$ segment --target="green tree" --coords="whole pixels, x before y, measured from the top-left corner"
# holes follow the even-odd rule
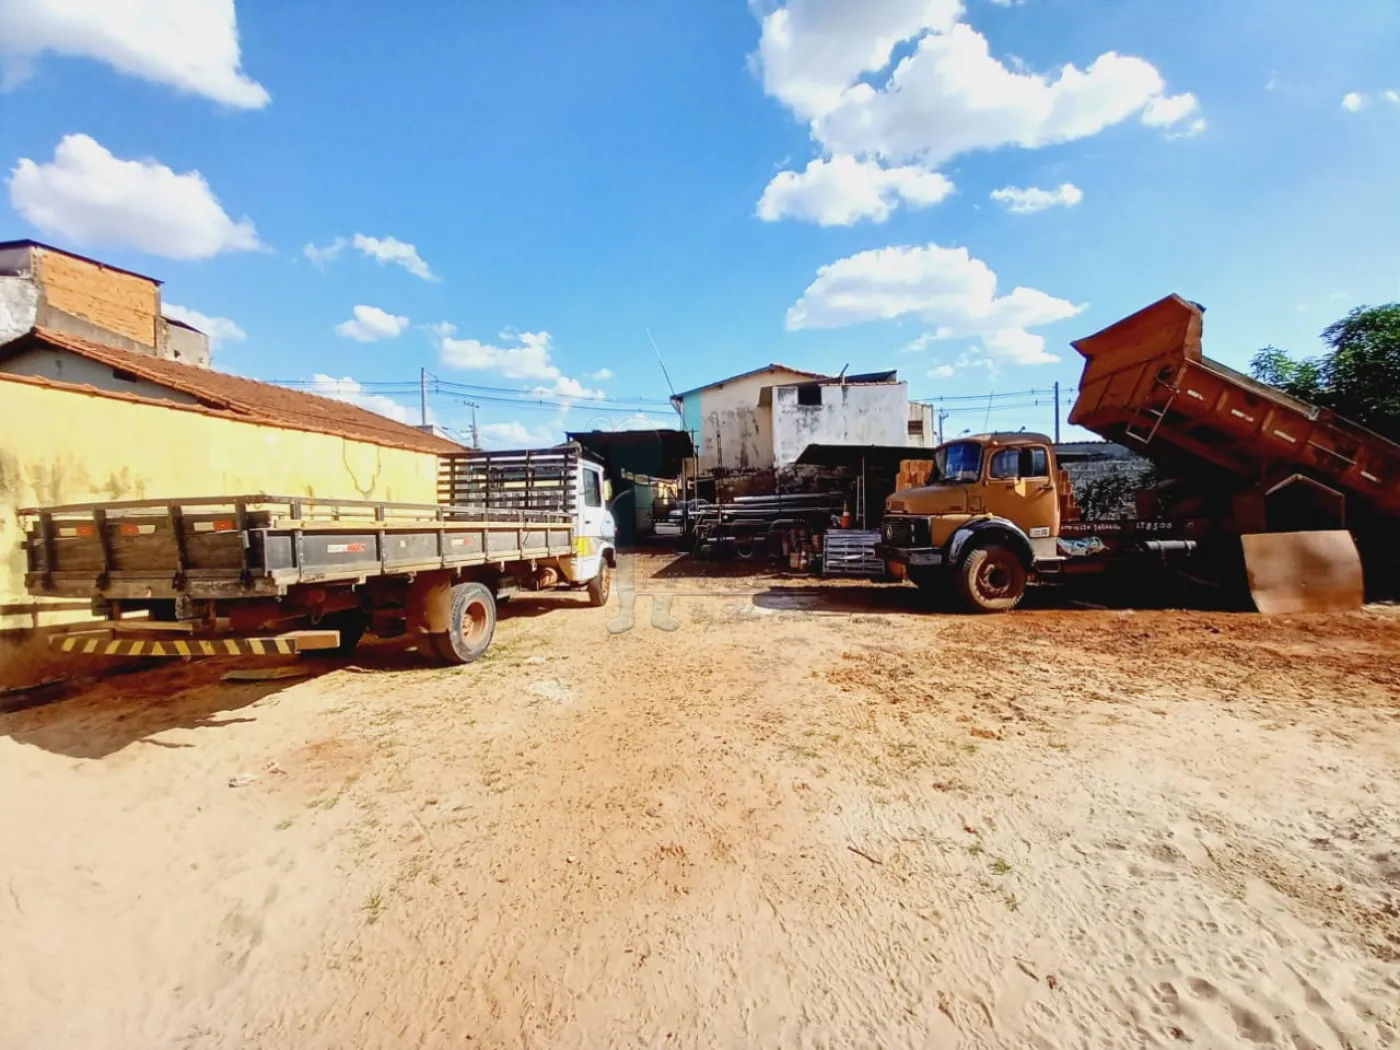
[[[1374,307],[1359,307],[1321,333],[1330,350],[1318,359],[1295,360],[1273,346],[1262,348],[1250,361],[1250,375],[1304,401],[1320,405],[1400,442],[1400,303]]]
[[[1400,440],[1400,302],[1378,307],[1360,307],[1326,329],[1322,337],[1332,348],[1322,365],[1322,383],[1328,394],[1330,408],[1395,440]]]
[[[1323,399],[1321,364],[1316,360],[1293,361],[1284,350],[1269,346],[1262,349],[1250,360],[1250,372],[1253,377],[1302,400],[1317,403]]]

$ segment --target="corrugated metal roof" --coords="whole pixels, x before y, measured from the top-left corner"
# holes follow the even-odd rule
[[[463,446],[345,402],[127,350],[118,349],[46,329],[36,328],[27,335],[0,347],[0,360],[38,345],[66,351],[196,398],[200,407],[250,423],[327,434],[383,446],[434,454],[461,453]],[[68,388],[73,384],[43,380],[46,385]]]

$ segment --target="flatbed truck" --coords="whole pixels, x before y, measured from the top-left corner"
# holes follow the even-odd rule
[[[349,655],[364,635],[412,636],[420,651],[445,664],[468,664],[487,651],[495,630],[498,596],[513,586],[586,588],[591,605],[607,604],[615,561],[615,525],[607,506],[603,469],[574,446],[538,451],[470,453],[441,459],[438,505],[249,494],[52,506],[26,509],[27,591],[38,597],[90,599],[97,619],[51,639],[51,647],[72,655],[182,657],[276,654],[322,650]]]

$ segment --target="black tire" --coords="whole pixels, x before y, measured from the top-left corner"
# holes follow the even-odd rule
[[[353,656],[365,632],[366,622],[363,612],[357,608],[334,613],[323,618],[314,628],[324,630],[338,630],[340,637],[339,644],[335,648],[303,651],[301,655],[313,658],[347,658]]]
[[[969,611],[982,613],[1008,611],[1016,607],[1024,595],[1027,578],[1026,567],[1015,551],[999,544],[989,544],[976,548],[968,553],[957,572],[958,591],[964,605]]]
[[[430,661],[444,663],[456,663],[455,658],[451,651],[446,633],[442,634],[423,634],[418,636],[417,648],[419,653]]]
[[[480,582],[469,582],[456,585],[451,589],[451,604],[448,631],[444,634],[428,636],[439,658],[446,663],[461,665],[473,662],[486,652],[492,641],[497,618],[495,598],[490,588]]]
[[[603,607],[607,605],[611,593],[613,569],[605,560],[600,566],[599,571],[587,586],[589,604],[594,607]]]

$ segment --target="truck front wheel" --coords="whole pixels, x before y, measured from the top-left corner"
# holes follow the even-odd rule
[[[478,581],[454,585],[451,590],[451,608],[447,633],[430,636],[432,648],[443,661],[450,664],[468,664],[479,658],[490,647],[496,623],[496,603],[490,588]]]
[[[975,549],[967,555],[957,574],[959,592],[966,607],[972,612],[993,612],[1013,610],[1023,598],[1027,579],[1026,569],[1016,552],[1002,545],[990,544]]]
[[[607,605],[611,591],[613,570],[605,560],[600,564],[598,573],[587,585],[588,596],[590,605],[594,607],[602,607]]]

